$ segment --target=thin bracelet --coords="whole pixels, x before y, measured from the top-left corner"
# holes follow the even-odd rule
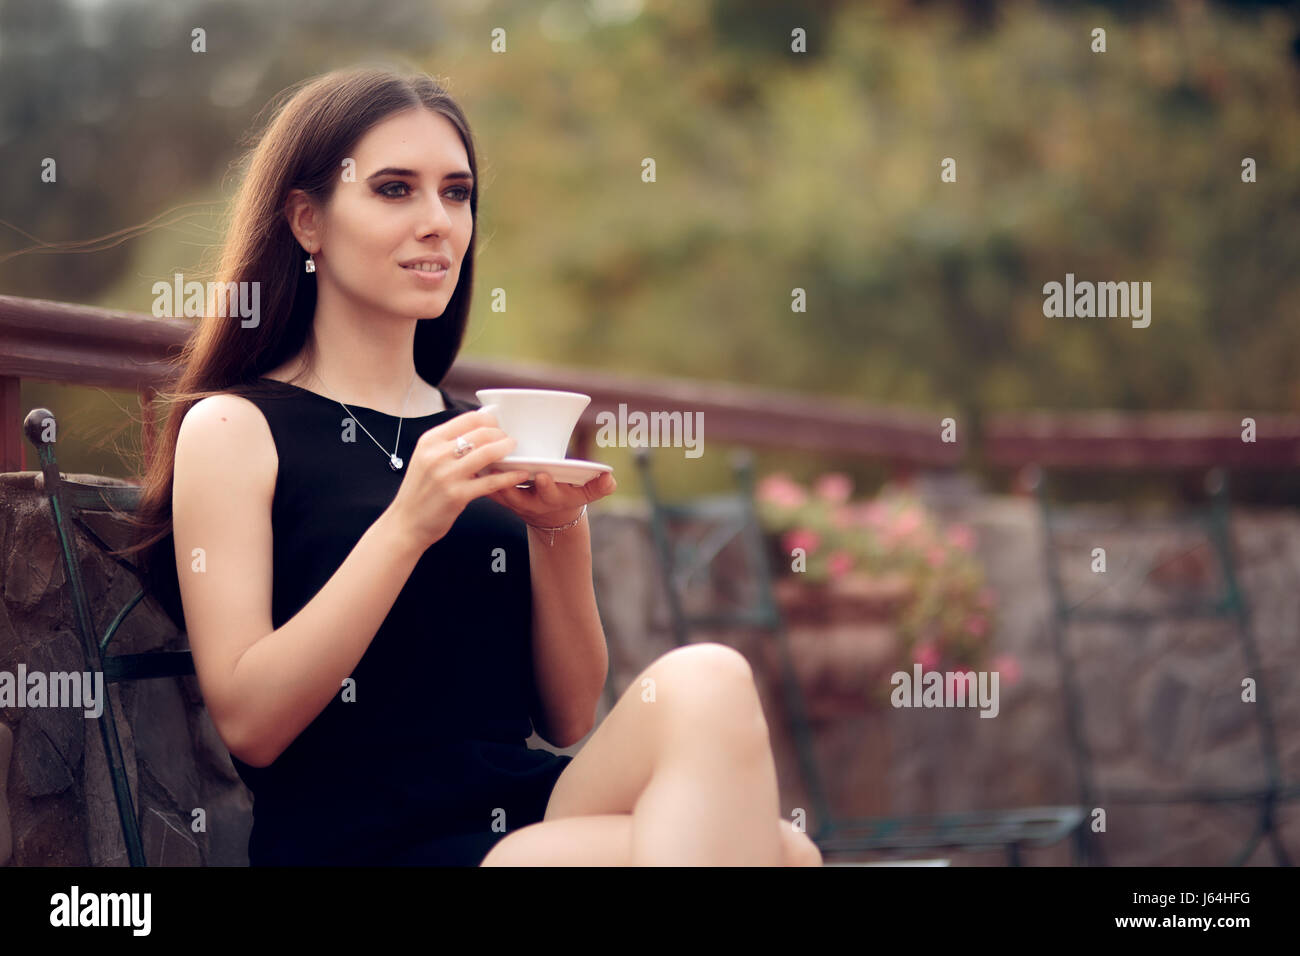
[[[555,536],[555,533],[565,530],[574,526],[579,522],[586,513],[588,505],[584,504],[580,513],[575,519],[563,525],[550,528],[547,528],[535,525],[526,522],[529,526],[545,533],[551,533],[550,544],[553,548]]]

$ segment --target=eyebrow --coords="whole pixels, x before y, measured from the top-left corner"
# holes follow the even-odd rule
[[[402,176],[413,178],[419,178],[419,173],[412,169],[393,167],[384,167],[367,177],[366,182],[388,175]],[[473,181],[473,175],[468,171],[461,170],[450,172],[444,176],[443,180],[460,180]]]

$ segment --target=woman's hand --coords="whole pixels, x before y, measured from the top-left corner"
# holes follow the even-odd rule
[[[529,472],[520,470],[490,473],[481,476],[477,473],[511,453],[517,442],[497,426],[496,420],[490,411],[477,410],[460,415],[423,433],[418,440],[397,494],[388,508],[402,531],[422,551],[444,536],[469,502],[476,497],[495,497],[492,493],[526,480]],[[460,457],[456,456],[456,438],[462,436],[475,447]]]
[[[558,482],[548,473],[538,472],[531,489],[505,488],[485,496],[512,510],[530,524],[542,527],[557,527],[574,520],[582,513],[583,506],[606,496],[616,490],[617,484],[611,473],[600,474],[582,486]]]

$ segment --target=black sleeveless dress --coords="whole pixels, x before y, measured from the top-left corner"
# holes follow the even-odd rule
[[[531,648],[532,603],[527,531],[521,518],[492,500],[474,498],[446,534],[423,554],[352,675],[355,700],[343,689],[270,766],[258,769],[232,757],[235,768],[254,796],[249,865],[477,865],[505,834],[542,819],[555,781],[572,757],[527,747],[537,703]],[[396,494],[406,470],[393,471],[384,451],[354,425],[355,441],[344,441],[347,412],[333,399],[289,383],[260,379],[275,395],[246,397],[263,412],[280,456],[273,500],[273,625],[280,628],[319,592]],[[398,456],[409,463],[420,434],[480,405],[453,399],[440,388],[447,409],[432,415],[403,419]],[[377,440],[392,449],[398,418],[354,405],[348,407]]]

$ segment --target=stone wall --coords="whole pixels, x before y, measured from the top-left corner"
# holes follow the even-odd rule
[[[1284,779],[1300,781],[1300,517],[1295,511],[1233,511],[1232,536],[1262,667],[1248,668],[1232,619],[1192,618],[1141,624],[1073,623],[1066,633],[1066,647],[1078,670],[1085,732],[1098,785],[1164,794],[1207,789],[1244,789],[1264,784],[1257,703],[1242,702],[1242,679],[1251,676],[1268,692]],[[1003,693],[1002,712],[995,720],[961,720],[964,715],[939,711],[908,722],[899,735],[918,771],[894,773],[890,792],[896,805],[916,808],[989,807],[1076,800],[1076,780],[1066,741],[1060,671],[1048,627],[1051,608],[1036,505],[1030,500],[974,498],[961,511],[977,529],[984,565],[999,596],[998,647],[1019,657],[1024,678]],[[1090,528],[1065,535],[1057,551],[1068,602],[1081,607],[1168,609],[1184,595],[1207,596],[1223,586],[1212,552],[1198,533],[1162,528],[1163,516],[1136,519],[1114,508],[1075,507],[1068,516]],[[1103,800],[1108,831],[1092,836],[1111,865],[1221,865],[1231,861],[1253,830],[1257,812],[1244,804],[1124,805]],[[1277,812],[1292,861],[1300,858],[1300,803],[1292,801]],[[1107,571],[1093,571],[1092,548],[1106,551]],[[1275,861],[1270,851],[1261,847],[1250,862],[1268,865]]]
[[[1257,706],[1241,700],[1241,679],[1252,675],[1268,693],[1284,782],[1300,783],[1300,513],[1237,508],[1232,515],[1232,538],[1262,665],[1257,674],[1246,666],[1232,619],[1165,620],[1147,624],[1071,624],[1064,643],[1079,672],[1085,732],[1098,785],[1164,794],[1207,789],[1248,789],[1265,783]],[[980,719],[978,710],[873,708],[814,726],[817,751],[837,813],[850,817],[898,816],[1079,804],[1077,765],[1067,737],[1060,664],[1048,626],[1052,614],[1038,508],[1032,499],[969,492],[937,494],[929,502],[948,520],[970,523],[999,610],[993,651],[1015,655],[1021,672],[1013,684],[1002,674],[999,716]],[[1079,606],[1125,605],[1150,612],[1166,606],[1182,591],[1208,593],[1223,582],[1203,536],[1141,525],[1117,509],[1072,507],[1070,518],[1094,527],[1058,541],[1067,602]],[[1243,803],[1150,805],[1112,803],[1102,798],[1107,830],[1088,835],[1109,865],[1222,865],[1231,862],[1255,828],[1257,806]],[[660,584],[634,571],[655,566],[641,508],[631,507],[605,525],[612,530],[595,555],[599,594],[621,596],[601,603],[613,659],[611,685],[621,692],[654,657],[673,645]],[[694,635],[739,647],[756,666],[778,769],[783,815],[809,805],[775,673],[765,669],[761,634],[732,631]],[[741,590],[743,557],[737,547],[720,555],[711,598]],[[1275,811],[1291,861],[1300,861],[1300,802],[1291,801]],[[954,865],[1004,864],[1003,850],[912,853],[950,858]],[[1066,843],[1022,853],[1028,864],[1069,865],[1072,848]],[[1109,561],[1105,574],[1092,572],[1092,547],[1105,547]],[[1276,861],[1266,843],[1249,858],[1253,865],[1271,865]],[[859,854],[838,859],[887,859],[901,854]],[[1160,569],[1146,578],[1149,563]]]
[[[870,710],[817,727],[817,744],[835,805],[848,815],[901,815],[1077,802],[1075,770],[1064,729],[1059,668],[1045,626],[1049,612],[1036,509],[1030,500],[973,495],[947,505],[950,517],[972,523],[1000,609],[996,648],[1017,655],[1023,675],[1012,687],[1003,682],[999,717],[981,720],[976,710]],[[1229,626],[1213,621],[1072,630],[1068,642],[1078,656],[1099,780],[1116,786],[1247,786],[1261,777],[1253,713],[1238,698],[1244,668]],[[146,855],[152,865],[244,865],[252,807],[190,677],[112,685],[109,691],[141,816]],[[6,858],[6,823],[12,832],[11,862],[18,865],[125,865],[126,859],[97,722],[65,708],[0,708],[0,866]],[[72,624],[72,606],[47,504],[31,472],[0,476],[0,669],[84,670],[83,655]],[[592,512],[594,575],[612,663],[602,717],[645,666],[675,645],[642,504],[606,501]],[[1300,768],[1300,698],[1297,681],[1300,586],[1300,521],[1295,513],[1238,512],[1234,520],[1245,586],[1250,595],[1286,773],[1294,781]],[[1243,807],[1107,807],[1108,830],[1099,835],[1111,864],[1213,865],[1227,862],[1249,834],[1254,819]],[[774,674],[764,666],[763,635],[734,631],[693,634],[693,640],[717,640],[737,646],[753,662],[772,733],[784,814],[808,806]],[[1143,533],[1127,541],[1117,520],[1106,541],[1082,540],[1078,547],[1107,546],[1113,573],[1102,590],[1085,574],[1070,582],[1088,601],[1130,596],[1123,568],[1136,568],[1140,549],[1184,551],[1183,542]],[[134,577],[86,543],[81,570],[100,632],[138,588]],[[114,646],[115,654],[186,646],[163,613],[146,601],[133,611]],[[699,600],[719,605],[746,593],[736,547],[722,554]],[[1292,803],[1279,811],[1292,857],[1300,859],[1300,811]],[[1027,863],[1070,863],[1067,846],[1025,852]],[[956,864],[1004,862],[1000,852],[942,853]],[[1206,573],[1194,558],[1169,562],[1183,578]],[[122,541],[111,517],[91,521],[107,541]],[[195,833],[190,822],[195,807],[206,811],[206,829]],[[1262,848],[1251,862],[1273,862]],[[561,752],[577,754],[585,740]]]
[[[150,865],[246,865],[252,803],[203,705],[193,676],[104,685],[113,706],[129,784],[139,810],[142,841]],[[0,707],[0,721],[13,732],[14,746],[6,793],[13,844],[13,863],[20,865],[126,865],[127,858],[98,722],[70,708]],[[86,671],[84,654],[74,626],[73,604],[46,497],[38,490],[39,472],[0,475],[0,557],[0,670],[14,673],[20,661],[31,671]],[[99,634],[138,589],[137,580],[81,536],[79,569]],[[134,653],[187,647],[167,616],[149,600],[135,607],[113,643],[111,653]],[[120,523],[110,515],[89,514],[85,520],[111,545],[125,542]],[[200,833],[191,827],[195,808],[202,808],[207,823]],[[77,481],[106,481],[92,476],[68,475]]]

